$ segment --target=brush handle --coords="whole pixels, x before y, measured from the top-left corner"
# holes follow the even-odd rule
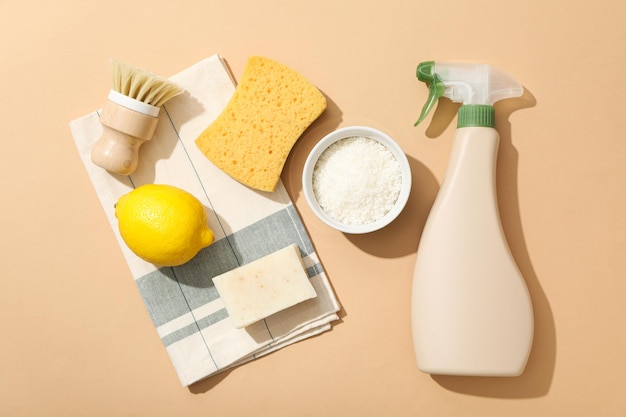
[[[103,108],[100,118],[103,129],[102,135],[92,148],[91,153],[92,162],[110,172],[122,175],[128,175],[134,172],[138,164],[138,153],[141,145],[152,138],[159,118],[135,111],[109,100]]]

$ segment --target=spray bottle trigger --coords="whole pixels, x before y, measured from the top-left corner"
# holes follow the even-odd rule
[[[424,119],[432,109],[437,101],[444,95],[445,89],[445,85],[442,81],[437,74],[432,74],[432,80],[429,81],[429,95],[427,101],[424,106],[421,113],[419,118],[414,124],[415,127],[424,120]],[[418,69],[418,78],[420,78],[419,73],[419,66]]]

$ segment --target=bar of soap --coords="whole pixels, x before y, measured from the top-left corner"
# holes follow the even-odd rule
[[[213,282],[224,303],[232,322],[236,328],[243,328],[287,308],[309,299],[316,297],[316,292],[309,280],[297,245],[293,244],[250,263],[215,277]]]

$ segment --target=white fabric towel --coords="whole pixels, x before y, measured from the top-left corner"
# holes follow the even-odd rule
[[[274,193],[257,192],[236,182],[217,168],[197,149],[194,140],[222,111],[235,90],[235,82],[220,56],[213,55],[170,78],[185,90],[162,107],[154,138],[141,146],[139,167],[131,176],[121,176],[112,174],[94,165],[90,159],[90,149],[102,132],[98,110],[71,122],[70,128],[81,158],[150,315],[176,370],[182,385],[186,386],[219,372],[330,329],[340,307],[303,224],[282,183]],[[208,208],[209,224],[216,237],[215,243],[204,249],[191,261],[179,267],[158,268],[140,259],[131,252],[120,237],[114,212],[114,205],[119,197],[145,183],[157,183],[177,186],[193,194]],[[271,253],[293,243],[299,246],[310,279],[317,293],[317,297],[285,310],[243,329],[236,329],[232,324],[212,282],[213,277]]]

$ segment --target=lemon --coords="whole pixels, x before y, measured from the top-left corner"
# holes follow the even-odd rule
[[[145,184],[122,196],[115,205],[115,214],[118,220],[119,231],[125,243],[139,257],[147,261],[160,266],[175,266],[183,264],[189,261],[203,248],[213,243],[214,237],[212,230],[208,227],[206,211],[202,203],[191,194],[184,190],[173,186],[160,184]]]

